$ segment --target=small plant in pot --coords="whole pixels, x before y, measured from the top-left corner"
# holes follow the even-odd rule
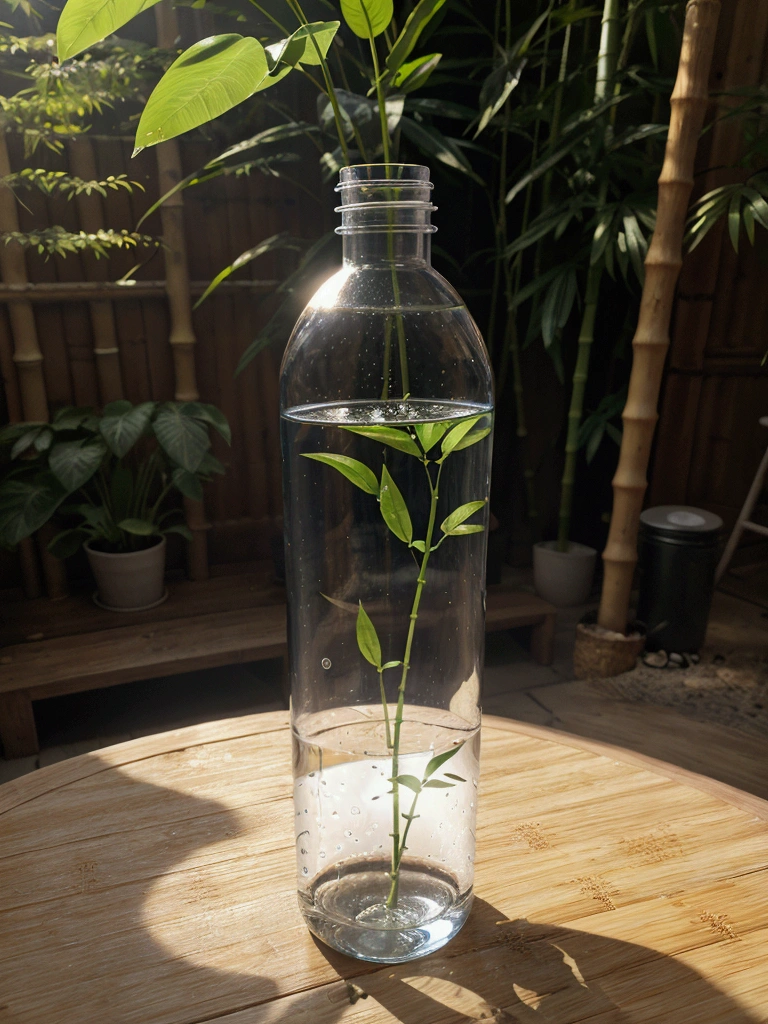
[[[230,443],[230,428],[224,415],[214,406],[197,402],[147,402],[136,405],[123,399],[106,405],[101,415],[90,409],[64,408],[48,423],[19,423],[0,430],[0,444],[7,461],[0,485],[0,544],[10,548],[57,516],[72,521],[47,545],[54,556],[66,559],[83,545],[98,585],[97,603],[112,610],[133,610],[150,607],[163,601],[166,535],[175,533],[191,539],[180,505],[172,503],[174,494],[202,501],[202,483],[225,469],[210,451],[211,427]]]

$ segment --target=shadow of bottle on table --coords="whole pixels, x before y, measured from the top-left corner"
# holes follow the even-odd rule
[[[462,1024],[482,1020],[505,1024],[571,1024],[593,1020],[606,1024],[647,1024],[681,1019],[680,1008],[702,1007],[695,1019],[720,1024],[759,1024],[755,1019],[691,968],[650,948],[559,926],[511,920],[490,904],[477,898],[466,926],[447,947],[428,957],[395,967],[367,964],[342,956],[310,938],[296,906],[293,850],[286,847],[285,802],[274,796],[245,811],[249,769],[220,771],[195,748],[164,755],[165,772],[177,778],[177,789],[148,782],[152,769],[139,762],[118,770],[90,755],[91,774],[76,783],[64,809],[60,787],[0,815],[0,858],[10,837],[18,854],[0,861],[0,1024],[210,1024],[224,1017],[227,1024],[370,1024]],[[209,795],[226,788],[229,807]],[[285,780],[272,779],[275,794]]]

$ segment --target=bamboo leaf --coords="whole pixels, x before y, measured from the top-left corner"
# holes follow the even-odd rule
[[[380,495],[380,505],[381,513],[389,529],[403,542],[410,545],[413,535],[413,528],[407,507],[400,491],[391,476],[385,464],[382,469],[382,477]]]
[[[262,255],[277,250],[285,250],[302,251],[306,246],[301,240],[293,238],[288,232],[282,232],[264,240],[257,245],[242,253],[228,266],[218,273],[192,308],[197,309],[216,288],[233,273]]]
[[[542,335],[545,347],[549,348],[555,336],[565,325],[571,313],[577,292],[577,283],[575,270],[571,267],[566,269],[561,275],[554,280],[545,297],[542,309]]]
[[[359,461],[343,455],[314,453],[316,454],[308,454],[304,453],[303,457],[332,466],[357,487],[367,493],[378,496],[379,492],[379,485],[376,476],[366,465]]]
[[[415,424],[414,429],[426,455],[436,443],[440,440],[450,427],[450,423],[442,421],[440,422],[431,422]]]
[[[443,5],[446,0],[419,0],[407,19],[386,60],[386,65],[391,74],[395,75],[399,71],[414,48],[422,31]]]
[[[466,782],[466,779],[455,774],[449,772],[445,772],[446,777],[458,782]]]
[[[469,431],[474,427],[481,418],[481,416],[475,416],[461,422],[451,429],[443,438],[441,448],[443,459],[452,452]]]
[[[393,15],[393,0],[341,0],[341,11],[347,26],[359,37],[365,39],[372,39],[384,32],[391,22]]]
[[[187,49],[170,67],[151,94],[142,114],[136,135],[134,155],[146,147],[170,139],[212,120],[251,96],[267,77],[269,69],[264,48],[256,39],[232,33],[205,38]]]
[[[442,53],[433,53],[403,64],[393,79],[393,87],[406,95],[424,86],[432,73],[438,65],[442,57]]]
[[[742,213],[742,217],[744,225],[750,244],[754,245],[755,235],[755,220],[753,206],[750,204],[746,204]]]
[[[374,626],[370,618],[365,611],[360,601],[356,623],[356,635],[358,647],[364,658],[372,665],[381,671],[381,646]]]
[[[381,666],[382,671],[398,667],[402,665],[402,661],[390,661]]]
[[[422,786],[421,781],[414,776],[405,774],[406,775],[399,775],[388,780],[390,782],[402,785],[411,790],[417,794],[421,792]],[[403,817],[407,817],[407,815],[403,815]]]
[[[644,279],[644,260],[647,249],[647,243],[634,214],[630,213],[624,215],[623,220],[628,251],[635,272],[642,286]]]
[[[449,167],[460,172],[480,184],[484,184],[482,178],[474,172],[469,162],[457,144],[455,140],[445,136],[435,128],[420,123],[404,115],[399,123],[404,135],[426,154],[434,158]]]
[[[456,509],[444,519],[440,527],[443,533],[450,535],[456,531],[457,527],[472,515],[486,505],[485,499],[466,503]]]
[[[481,441],[491,433],[491,428],[488,427],[477,431],[471,431],[464,436],[459,442],[454,445],[453,451],[456,452],[469,447]]]
[[[454,783],[445,782],[440,780],[431,780],[424,783],[423,786],[424,789],[428,789],[432,788],[437,789],[441,789],[454,788]]]
[[[451,532],[452,536],[466,535],[484,532],[484,527],[479,524],[463,524],[454,528]]]
[[[741,205],[741,196],[738,192],[733,195],[729,205],[728,216],[728,228],[731,242],[735,251],[738,252],[741,217],[740,213]]]
[[[57,47],[58,61],[62,62],[111,35],[137,15],[153,6],[159,0],[68,0],[60,16],[57,28]]]
[[[421,540],[417,540],[412,542],[410,546],[415,549],[424,554],[426,548],[425,541]]]
[[[424,779],[428,779],[441,765],[454,756],[460,751],[464,744],[463,742],[449,750],[432,758],[427,765],[424,774]]]
[[[383,425],[372,425],[370,426],[342,426],[344,430],[360,435],[419,458],[422,454],[417,445],[407,430]]]

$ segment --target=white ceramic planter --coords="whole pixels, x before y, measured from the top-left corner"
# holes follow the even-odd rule
[[[166,548],[166,540],[164,536],[154,546],[137,552],[121,553],[111,553],[94,550],[87,541],[84,546],[98,587],[97,603],[110,610],[123,611],[137,611],[152,607],[162,602],[165,596],[164,579]]]
[[[535,543],[533,550],[534,583],[536,591],[542,598],[559,607],[566,607],[581,604],[587,601],[591,590],[597,551],[590,547],[576,543],[571,543],[567,552],[557,551],[557,541]]]

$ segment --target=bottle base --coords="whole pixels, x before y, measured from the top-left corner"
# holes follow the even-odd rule
[[[402,863],[400,874],[397,904],[390,908],[386,905],[390,884],[388,863],[366,861],[351,865],[343,872],[337,867],[318,876],[310,890],[299,894],[299,904],[310,931],[323,942],[344,954],[366,961],[394,964],[425,956],[446,944],[461,928],[468,917],[472,902],[472,888],[462,894],[452,877],[423,862]]]

